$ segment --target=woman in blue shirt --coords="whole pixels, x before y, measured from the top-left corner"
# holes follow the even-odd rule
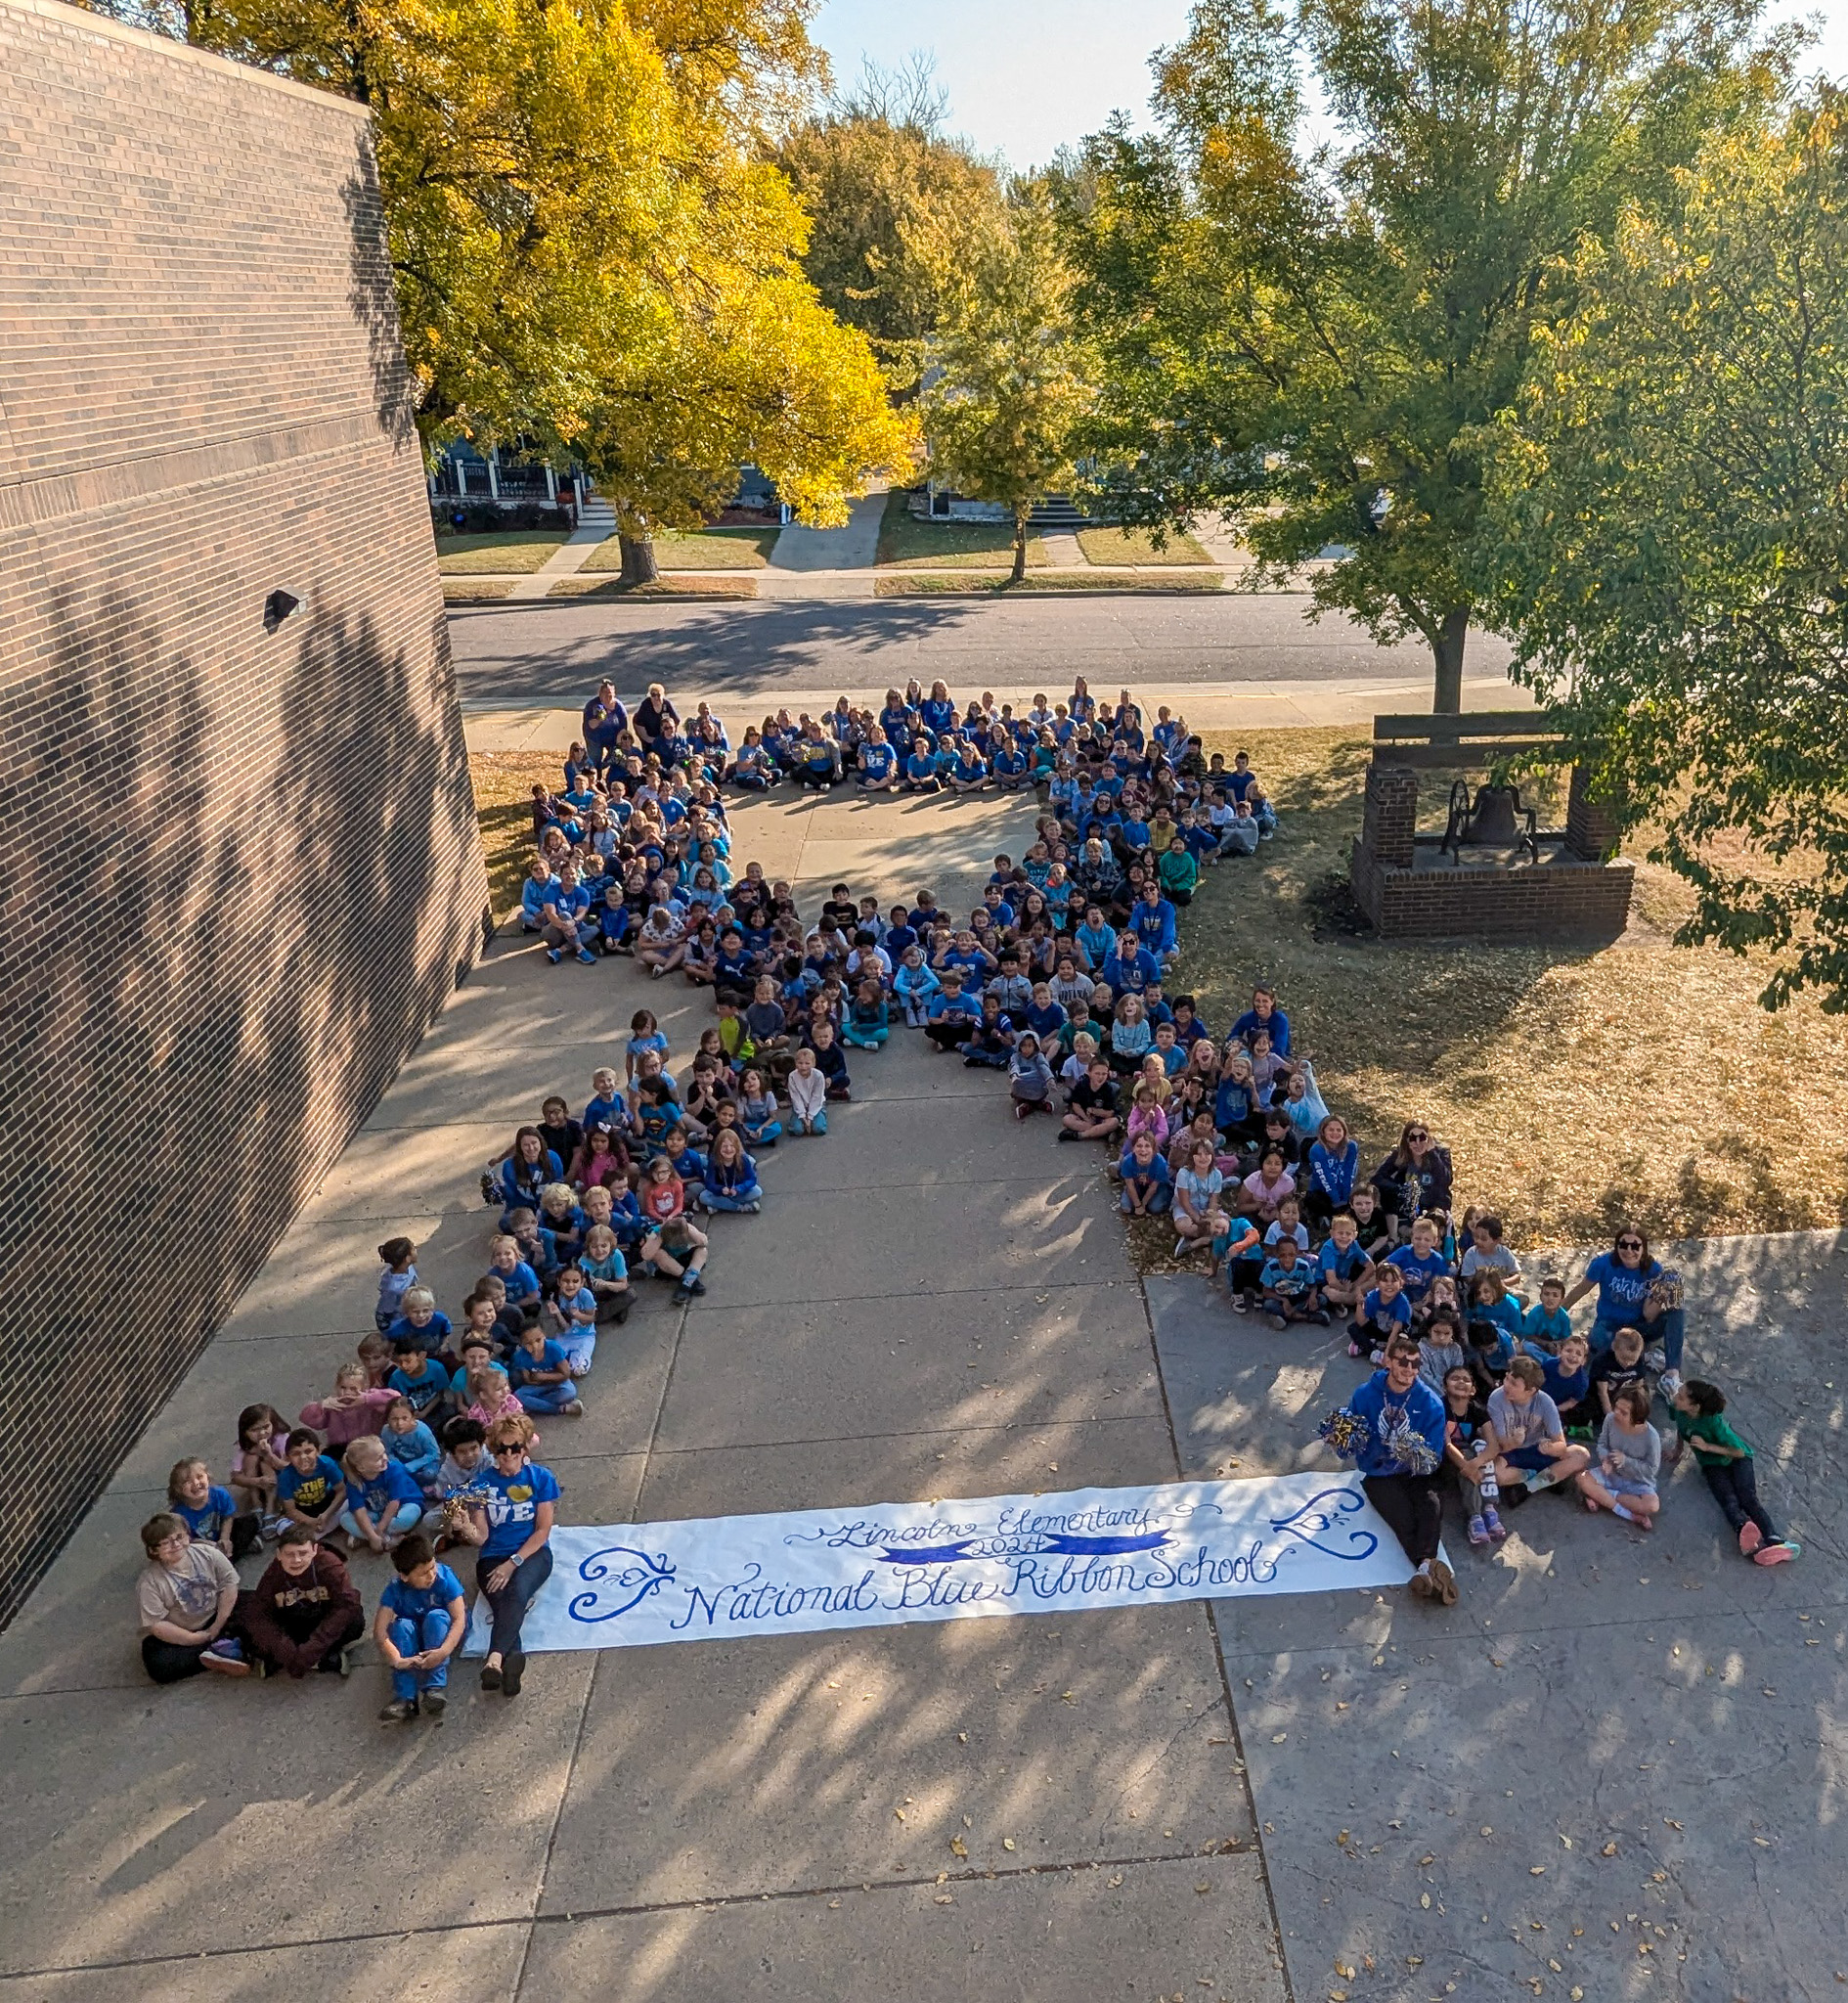
[[[938,681],[933,684],[929,696],[919,704],[918,713],[921,723],[937,737],[955,728],[957,720],[955,706],[944,682]]]
[[[1590,1261],[1584,1277],[1566,1294],[1562,1308],[1568,1311],[1595,1287],[1599,1297],[1590,1342],[1594,1358],[1609,1350],[1615,1328],[1634,1325],[1643,1331],[1646,1343],[1659,1343],[1663,1353],[1662,1390],[1671,1400],[1680,1387],[1686,1324],[1677,1278],[1672,1278],[1650,1254],[1646,1231],[1625,1223],[1614,1234],[1612,1250]]]
[[[470,1499],[465,1538],[477,1548],[476,1582],[492,1613],[490,1648],[481,1672],[481,1688],[518,1695],[526,1660],[519,1646],[525,1613],[553,1569],[550,1541],[560,1486],[550,1471],[529,1462],[526,1447],[528,1422],[515,1418],[496,1421],[487,1442],[492,1466],[475,1477],[479,1499]]]

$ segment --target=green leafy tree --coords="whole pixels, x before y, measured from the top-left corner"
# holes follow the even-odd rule
[[[1656,852],[1696,893],[1680,940],[1770,950],[1778,964],[1763,1000],[1774,1008],[1806,985],[1823,990],[1825,1009],[1848,1009],[1848,131],[1842,97],[1827,91],[1780,118],[1714,140],[1678,183],[1672,205],[1627,214],[1608,253],[1587,252],[1575,273],[1582,303],[1570,321],[1543,337],[1533,387],[1491,457],[1491,501],[1480,574],[1492,616],[1516,637],[1518,676],[1553,706],[1620,825],[1655,821],[1663,829]]]
[[[976,229],[999,207],[1003,193],[994,167],[945,129],[946,102],[926,59],[916,58],[896,72],[868,65],[857,89],[790,129],[775,156],[812,219],[803,267],[826,307],[870,337],[897,392],[914,391],[922,367],[924,342],[937,328],[943,303],[936,267],[906,247],[925,230]]]
[[[1655,185],[1742,92],[1732,67],[1748,11],[1719,0],[1201,0],[1184,40],[1156,59],[1158,133],[1136,138],[1120,124],[1091,139],[1058,175],[1059,208],[1085,278],[1078,303],[1104,353],[1101,412],[1088,440],[1106,488],[1132,518],[1176,523],[1216,509],[1244,534],[1263,583],[1333,547],[1344,554],[1312,576],[1312,614],[1349,612],[1386,645],[1420,634],[1433,652],[1435,710],[1458,710],[1483,484],[1474,431],[1516,399],[1536,333],[1571,305],[1571,252],[1610,229],[1625,199]],[[1302,67],[1319,81],[1341,142],[1313,149],[1303,137]]]
[[[933,474],[961,493],[1007,508],[1014,523],[1013,582],[1025,575],[1029,516],[1041,498],[1072,484],[1074,440],[1094,400],[1084,352],[1069,313],[1073,274],[1059,249],[1051,210],[1037,190],[1022,187],[973,239],[965,230],[920,232],[909,241],[910,251],[935,272],[944,301],[940,330],[928,349],[930,367],[920,408]]]

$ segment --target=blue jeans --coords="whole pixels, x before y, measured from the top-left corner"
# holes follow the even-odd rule
[[[516,1393],[523,1407],[529,1411],[556,1413],[578,1398],[577,1388],[574,1382],[568,1379],[559,1384],[541,1386],[529,1382],[520,1384]]]
[[[448,1637],[450,1621],[446,1610],[432,1607],[417,1623],[407,1616],[393,1620],[387,1631],[393,1646],[403,1658],[440,1647]],[[392,1669],[391,1678],[394,1699],[405,1702],[415,1701],[422,1690],[440,1690],[446,1686],[449,1665],[447,1658],[432,1668],[421,1670]]]
[[[708,1209],[719,1212],[737,1213],[744,1211],[748,1205],[761,1201],[761,1185],[753,1181],[739,1186],[731,1193],[717,1192],[707,1187],[702,1192],[703,1200]]]
[[[881,1047],[888,1042],[889,1029],[885,1027],[860,1027],[851,1023],[843,1026],[842,1034],[844,1041],[858,1048],[871,1049]]]
[[[770,1143],[781,1137],[783,1130],[780,1122],[773,1120],[755,1127],[747,1125],[745,1129],[745,1137],[753,1147]]]
[[[828,1130],[825,1110],[815,1112],[812,1120],[806,1121],[799,1116],[792,1116],[792,1128],[796,1135],[825,1135]]]
[[[418,1528],[423,1514],[423,1505],[406,1500],[398,1504],[388,1519],[382,1522],[374,1519],[375,1526],[386,1538],[402,1536]],[[349,1509],[341,1512],[340,1525],[352,1538],[363,1541],[364,1534],[359,1527],[355,1512]]]
[[[1638,1328],[1647,1346],[1659,1342],[1664,1350],[1666,1369],[1681,1369],[1685,1338],[1685,1311],[1678,1308],[1664,1311],[1652,1319],[1644,1318],[1633,1324],[1612,1324],[1600,1319],[1594,1322],[1589,1341],[1592,1357],[1606,1354],[1611,1347],[1615,1329],[1619,1326],[1630,1325]]]
[[[476,1570],[477,1585],[490,1608],[492,1617],[490,1651],[505,1655],[519,1648],[521,1627],[528,1606],[550,1575],[554,1561],[549,1544],[515,1567],[511,1579],[499,1594],[490,1591],[486,1578],[506,1560],[501,1557],[478,1556]]]
[[[1171,1206],[1172,1194],[1170,1185],[1163,1184],[1154,1189],[1146,1198],[1146,1214],[1153,1216],[1165,1215]],[[1121,1208],[1125,1215],[1134,1215],[1133,1203],[1129,1191],[1125,1188],[1121,1198]]]

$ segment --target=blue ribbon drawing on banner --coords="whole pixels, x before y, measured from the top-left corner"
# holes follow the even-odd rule
[[[1343,1521],[1366,1507],[1364,1495],[1348,1488],[1323,1490],[1283,1519],[1272,1519],[1272,1533],[1293,1537],[1330,1557],[1355,1562],[1365,1561],[1378,1548],[1379,1538],[1375,1534]],[[1325,1533],[1339,1532],[1346,1548],[1321,1540]]]
[[[594,1553],[579,1565],[579,1576],[594,1587],[607,1580],[610,1592],[630,1594],[619,1604],[599,1609],[599,1590],[574,1596],[568,1609],[572,1618],[588,1624],[614,1619],[630,1611],[648,1596],[659,1591],[676,1578],[676,1569],[664,1553],[654,1557],[630,1547],[615,1545]],[[610,1559],[635,1561],[613,1568],[602,1561]]]

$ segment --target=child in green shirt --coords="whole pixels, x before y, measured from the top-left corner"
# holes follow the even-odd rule
[[[1736,1534],[1741,1554],[1764,1566],[1786,1562],[1800,1556],[1800,1546],[1780,1535],[1756,1493],[1753,1450],[1725,1420],[1726,1400],[1716,1385],[1692,1378],[1675,1394],[1672,1406],[1679,1442],[1691,1447],[1707,1485]]]

